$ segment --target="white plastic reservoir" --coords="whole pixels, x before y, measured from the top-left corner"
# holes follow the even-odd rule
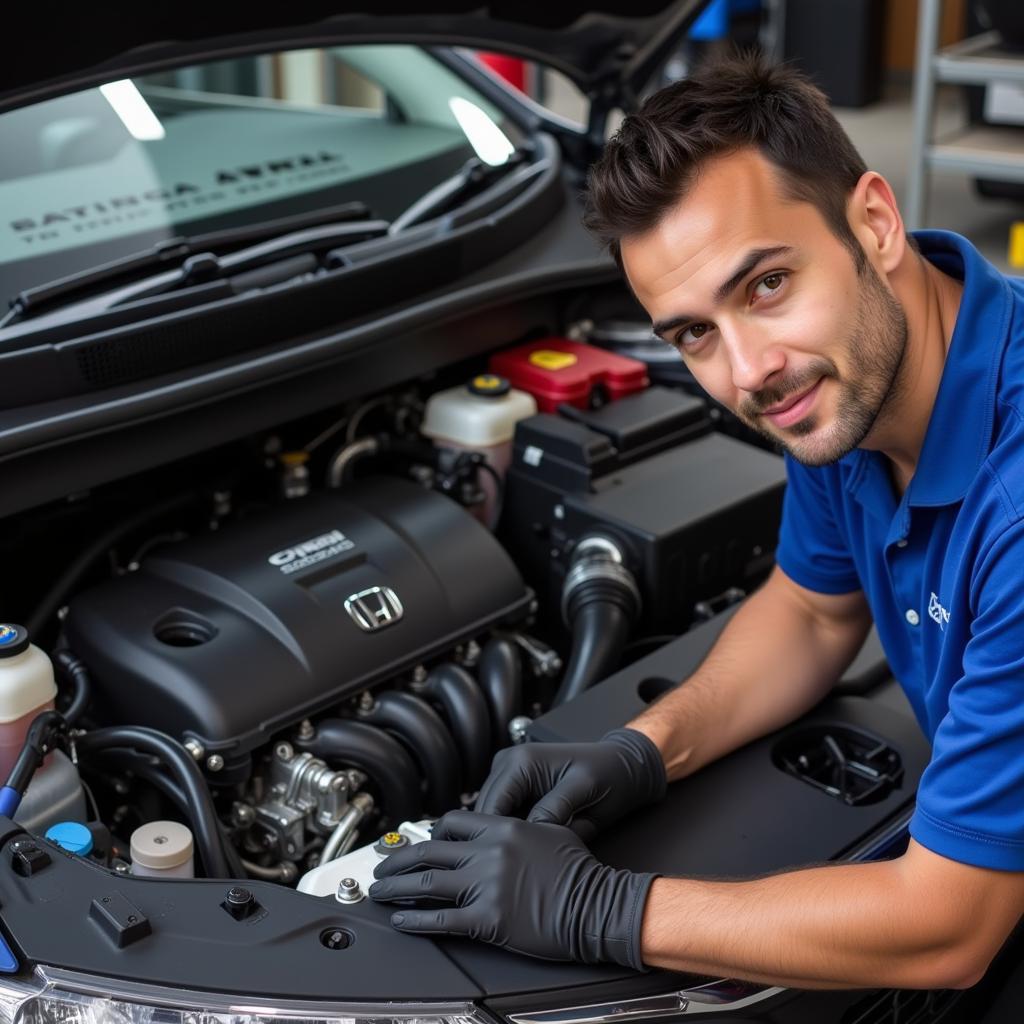
[[[421,431],[439,447],[480,452],[502,481],[512,459],[514,428],[519,421],[537,413],[536,401],[528,393],[512,388],[506,379],[492,374],[480,374],[467,384],[435,393],[428,399]],[[488,473],[481,473],[480,485],[486,497],[484,503],[475,513],[487,526],[493,526],[498,512],[498,486]]]
[[[57,692],[52,663],[46,654],[30,642],[24,627],[0,622],[0,786],[5,783],[19,755],[31,722],[39,712],[53,707]]]

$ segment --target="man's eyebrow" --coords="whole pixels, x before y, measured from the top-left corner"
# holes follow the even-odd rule
[[[776,246],[766,248],[751,250],[734,272],[714,293],[715,303],[721,303],[741,284],[743,280],[765,260],[794,253],[790,246]]]
[[[763,262],[776,257],[793,255],[792,247],[782,245],[751,250],[727,280],[715,290],[714,299],[715,303],[722,303],[740,285],[745,278]],[[689,323],[698,318],[683,314],[666,319],[654,322],[652,328],[653,334],[663,337],[665,333],[679,326]]]

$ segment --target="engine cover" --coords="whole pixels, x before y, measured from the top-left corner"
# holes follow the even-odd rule
[[[70,646],[89,666],[104,713],[114,720],[152,726],[181,739],[193,737],[228,759],[269,741],[275,733],[361,689],[401,673],[496,624],[521,619],[532,598],[512,561],[490,533],[454,501],[399,479],[381,478],[354,483],[341,492],[302,498],[210,535],[177,544],[147,558],[139,570],[83,593],[71,603],[66,625]]]

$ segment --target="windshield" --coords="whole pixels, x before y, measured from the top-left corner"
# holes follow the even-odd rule
[[[499,111],[426,51],[412,46],[375,45],[289,52],[206,64],[109,84],[0,116],[0,303],[25,288],[127,255],[169,238],[237,228],[352,201],[364,203],[371,216],[391,220],[475,156],[489,163],[502,163],[521,140]]]

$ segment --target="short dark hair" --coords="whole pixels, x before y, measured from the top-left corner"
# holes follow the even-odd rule
[[[830,110],[827,97],[802,74],[790,66],[772,64],[758,56],[750,54],[719,59],[699,67],[693,75],[656,92],[634,113],[628,115],[609,141],[588,177],[584,222],[620,263],[620,239],[650,230],[681,199],[702,164],[710,158],[749,147],[757,150],[781,172],[780,181],[787,197],[815,205],[837,237],[849,248],[859,269],[867,259],[848,223],[845,207],[850,194],[867,166]]]

